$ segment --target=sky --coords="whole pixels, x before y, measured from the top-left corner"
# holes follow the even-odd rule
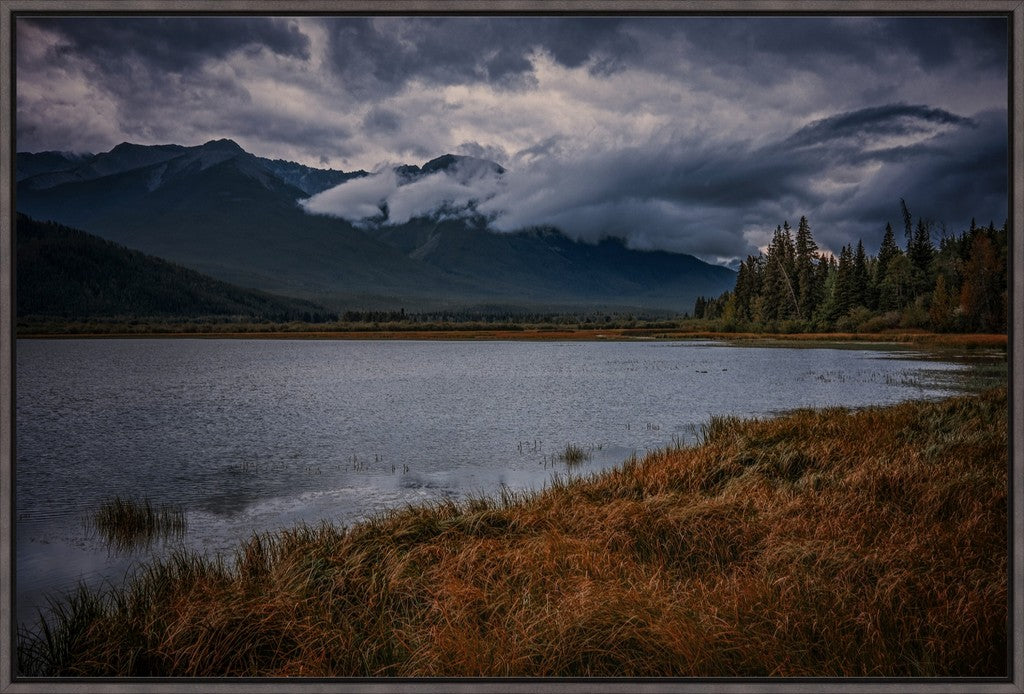
[[[887,220],[901,228],[900,203],[951,232],[961,231],[973,217],[1000,225],[1007,216],[1008,104],[1008,24],[1002,17],[773,17],[495,17],[18,17],[16,27],[16,142],[18,151],[103,152],[122,142],[191,145],[229,137],[254,154],[318,167],[375,172],[305,202],[308,213],[341,216],[371,228],[373,213],[386,203],[391,223],[443,207],[454,215],[468,209],[487,215],[495,232],[552,224],[577,239],[623,236],[632,247],[688,252],[711,262],[733,264],[766,245],[776,225],[806,215],[818,244],[827,252],[862,238],[869,251],[877,250]],[[391,166],[423,163],[446,152],[485,158],[507,169],[500,177],[489,167],[427,177],[411,187],[401,185]]]

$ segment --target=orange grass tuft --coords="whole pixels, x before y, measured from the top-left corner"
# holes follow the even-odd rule
[[[348,529],[303,527],[249,540],[231,565],[183,554],[150,568],[118,592],[70,596],[47,634],[21,634],[20,667],[25,674],[217,676],[999,676],[1007,669],[1007,401],[1005,387],[976,396],[861,410],[802,411],[766,421],[718,419],[706,426],[702,445],[661,451],[582,481],[559,483],[536,495],[498,500],[474,499],[395,511]]]

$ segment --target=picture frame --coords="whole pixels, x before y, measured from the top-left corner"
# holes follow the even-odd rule
[[[791,692],[1024,692],[1024,595],[1019,589],[1024,556],[1024,440],[1020,421],[1024,406],[1024,332],[1021,309],[1024,288],[1022,219],[1024,214],[1024,110],[1020,105],[1024,87],[1024,6],[1017,2],[998,0],[912,0],[898,3],[874,0],[856,2],[781,0],[579,0],[439,0],[286,0],[272,3],[261,0],[130,0],[6,0],[0,10],[0,140],[6,147],[0,165],[0,363],[3,367],[0,377],[0,489],[0,537],[2,541],[0,587],[0,638],[0,692],[68,691],[225,692],[566,692],[731,692],[742,694],[782,691]],[[935,15],[994,14],[1008,17],[1011,29],[1010,110],[1010,223],[1011,274],[1009,343],[1011,456],[1008,461],[1010,538],[1009,674],[1007,678],[962,680],[950,679],[917,679],[751,678],[637,679],[475,678],[463,680],[446,678],[301,680],[249,679],[225,681],[219,679],[87,680],[57,681],[15,677],[13,648],[17,627],[12,604],[15,466],[14,461],[16,344],[15,307],[14,172],[16,96],[12,87],[14,71],[14,28],[19,17],[40,14],[219,14],[236,15],[428,14],[547,15],[609,14],[792,15]]]

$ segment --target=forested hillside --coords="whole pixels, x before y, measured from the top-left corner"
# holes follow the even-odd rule
[[[877,256],[867,255],[862,240],[843,247],[838,257],[819,253],[807,218],[801,217],[795,236],[788,223],[778,226],[766,251],[741,262],[734,289],[716,298],[697,298],[694,317],[719,321],[726,330],[762,330],[788,332],[819,331],[875,331],[893,328],[923,328],[943,332],[1004,332],[1007,328],[1007,247],[1008,225],[980,227],[973,220],[969,229],[959,234],[942,233],[937,240],[933,223],[919,217],[915,225],[906,204],[902,202],[906,247],[900,245],[890,223],[886,226]]]
[[[34,317],[56,317],[76,320],[98,318],[169,318],[236,317],[259,320],[284,321],[300,320],[314,322],[335,319],[335,315],[313,303],[240,288],[74,229],[50,222],[39,222],[19,213],[16,226],[17,242],[16,286],[18,320]]]

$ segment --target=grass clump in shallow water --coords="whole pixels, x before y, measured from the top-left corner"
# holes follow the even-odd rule
[[[184,510],[168,506],[156,506],[147,498],[137,500],[118,496],[113,499],[103,502],[92,517],[92,523],[108,543],[119,549],[129,549],[150,544],[154,540],[183,535],[186,527]]]
[[[590,459],[591,453],[582,447],[571,443],[566,445],[565,449],[559,453],[559,458],[569,465],[576,465]]]
[[[189,554],[155,565],[115,592],[72,599],[49,626],[51,638],[23,631],[19,643],[22,674],[89,676],[868,676],[1004,677],[1007,671],[1007,395],[1005,387],[975,396],[857,410],[806,410],[767,420],[715,420],[699,446],[669,448],[584,479],[558,481],[539,494],[447,501],[393,511],[348,529],[321,524],[253,538],[229,565]]]

